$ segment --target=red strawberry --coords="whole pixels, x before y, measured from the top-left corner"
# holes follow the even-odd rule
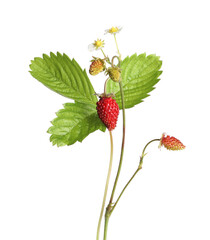
[[[119,107],[115,100],[111,97],[100,97],[100,99],[97,103],[97,107],[96,107],[98,114],[98,115],[101,120],[105,125],[108,129],[110,131],[112,131],[116,126],[117,121],[118,119],[119,111]]]
[[[171,150],[181,150],[185,148],[185,147],[182,143],[181,141],[174,137],[173,137],[163,134],[161,140],[160,139],[160,144],[159,148],[160,147],[163,145],[166,149]]]

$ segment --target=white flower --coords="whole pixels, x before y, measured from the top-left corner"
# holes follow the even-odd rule
[[[105,30],[105,34],[110,33],[111,34],[115,34],[120,32],[122,28],[123,27],[112,27],[112,28]]]
[[[88,46],[89,51],[99,50],[104,47],[104,39],[103,41],[99,39],[95,40],[97,41],[93,41],[95,42],[91,44]]]

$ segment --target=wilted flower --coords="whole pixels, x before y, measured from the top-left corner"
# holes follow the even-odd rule
[[[104,40],[97,39],[97,40],[93,42],[95,43],[90,44],[88,47],[89,51],[98,50],[99,50],[104,47]]]
[[[174,137],[169,136],[164,134],[162,134],[162,138],[161,136],[159,147],[161,147],[163,145],[166,149],[171,150],[181,150],[185,148],[185,147],[180,140],[179,140]]]
[[[110,33],[111,34],[115,34],[120,32],[122,28],[118,27],[112,27],[112,28],[105,30],[105,34]]]

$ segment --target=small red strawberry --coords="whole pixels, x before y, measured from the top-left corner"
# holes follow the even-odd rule
[[[185,147],[181,141],[174,137],[173,137],[163,134],[160,140],[160,143],[159,147],[161,147],[163,145],[166,149],[171,150],[181,150],[185,148]]]
[[[98,114],[98,115],[101,120],[105,125],[108,129],[110,131],[112,131],[116,126],[117,121],[118,119],[119,111],[119,107],[115,100],[111,97],[105,96],[103,96],[99,98],[101,99],[97,102],[97,107],[96,107]]]

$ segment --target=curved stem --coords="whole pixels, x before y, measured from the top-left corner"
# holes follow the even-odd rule
[[[112,59],[111,64],[113,68],[114,66],[114,59],[117,58],[118,60],[118,66],[120,64],[120,60],[118,56],[114,56]]]
[[[108,188],[111,172],[113,159],[113,140],[112,133],[113,132],[109,131],[110,137],[110,144],[111,148],[110,155],[110,159],[108,172],[106,182],[104,194],[102,205],[102,206],[99,219],[98,224],[97,230],[97,234],[96,239],[99,240],[100,230],[101,223],[103,215],[105,204]]]
[[[114,205],[112,207],[110,211],[110,215],[112,213],[117,204],[125,190],[130,183],[134,178],[139,171],[140,170],[142,169],[143,161],[144,156],[146,155],[145,152],[146,149],[149,144],[155,141],[160,141],[160,139],[154,139],[150,141],[145,145],[145,146],[142,152],[142,156],[141,154],[139,165],[137,169],[132,176],[123,189],[120,194]]]
[[[108,82],[110,78],[107,78],[104,85],[104,93],[106,96],[106,92],[107,82]]]
[[[143,159],[146,154],[145,155],[145,151],[148,145],[153,142],[155,141],[159,141],[162,139],[154,139],[150,141],[145,145],[145,146],[142,152],[142,154],[140,158],[139,167],[139,168],[142,167],[143,163]]]

